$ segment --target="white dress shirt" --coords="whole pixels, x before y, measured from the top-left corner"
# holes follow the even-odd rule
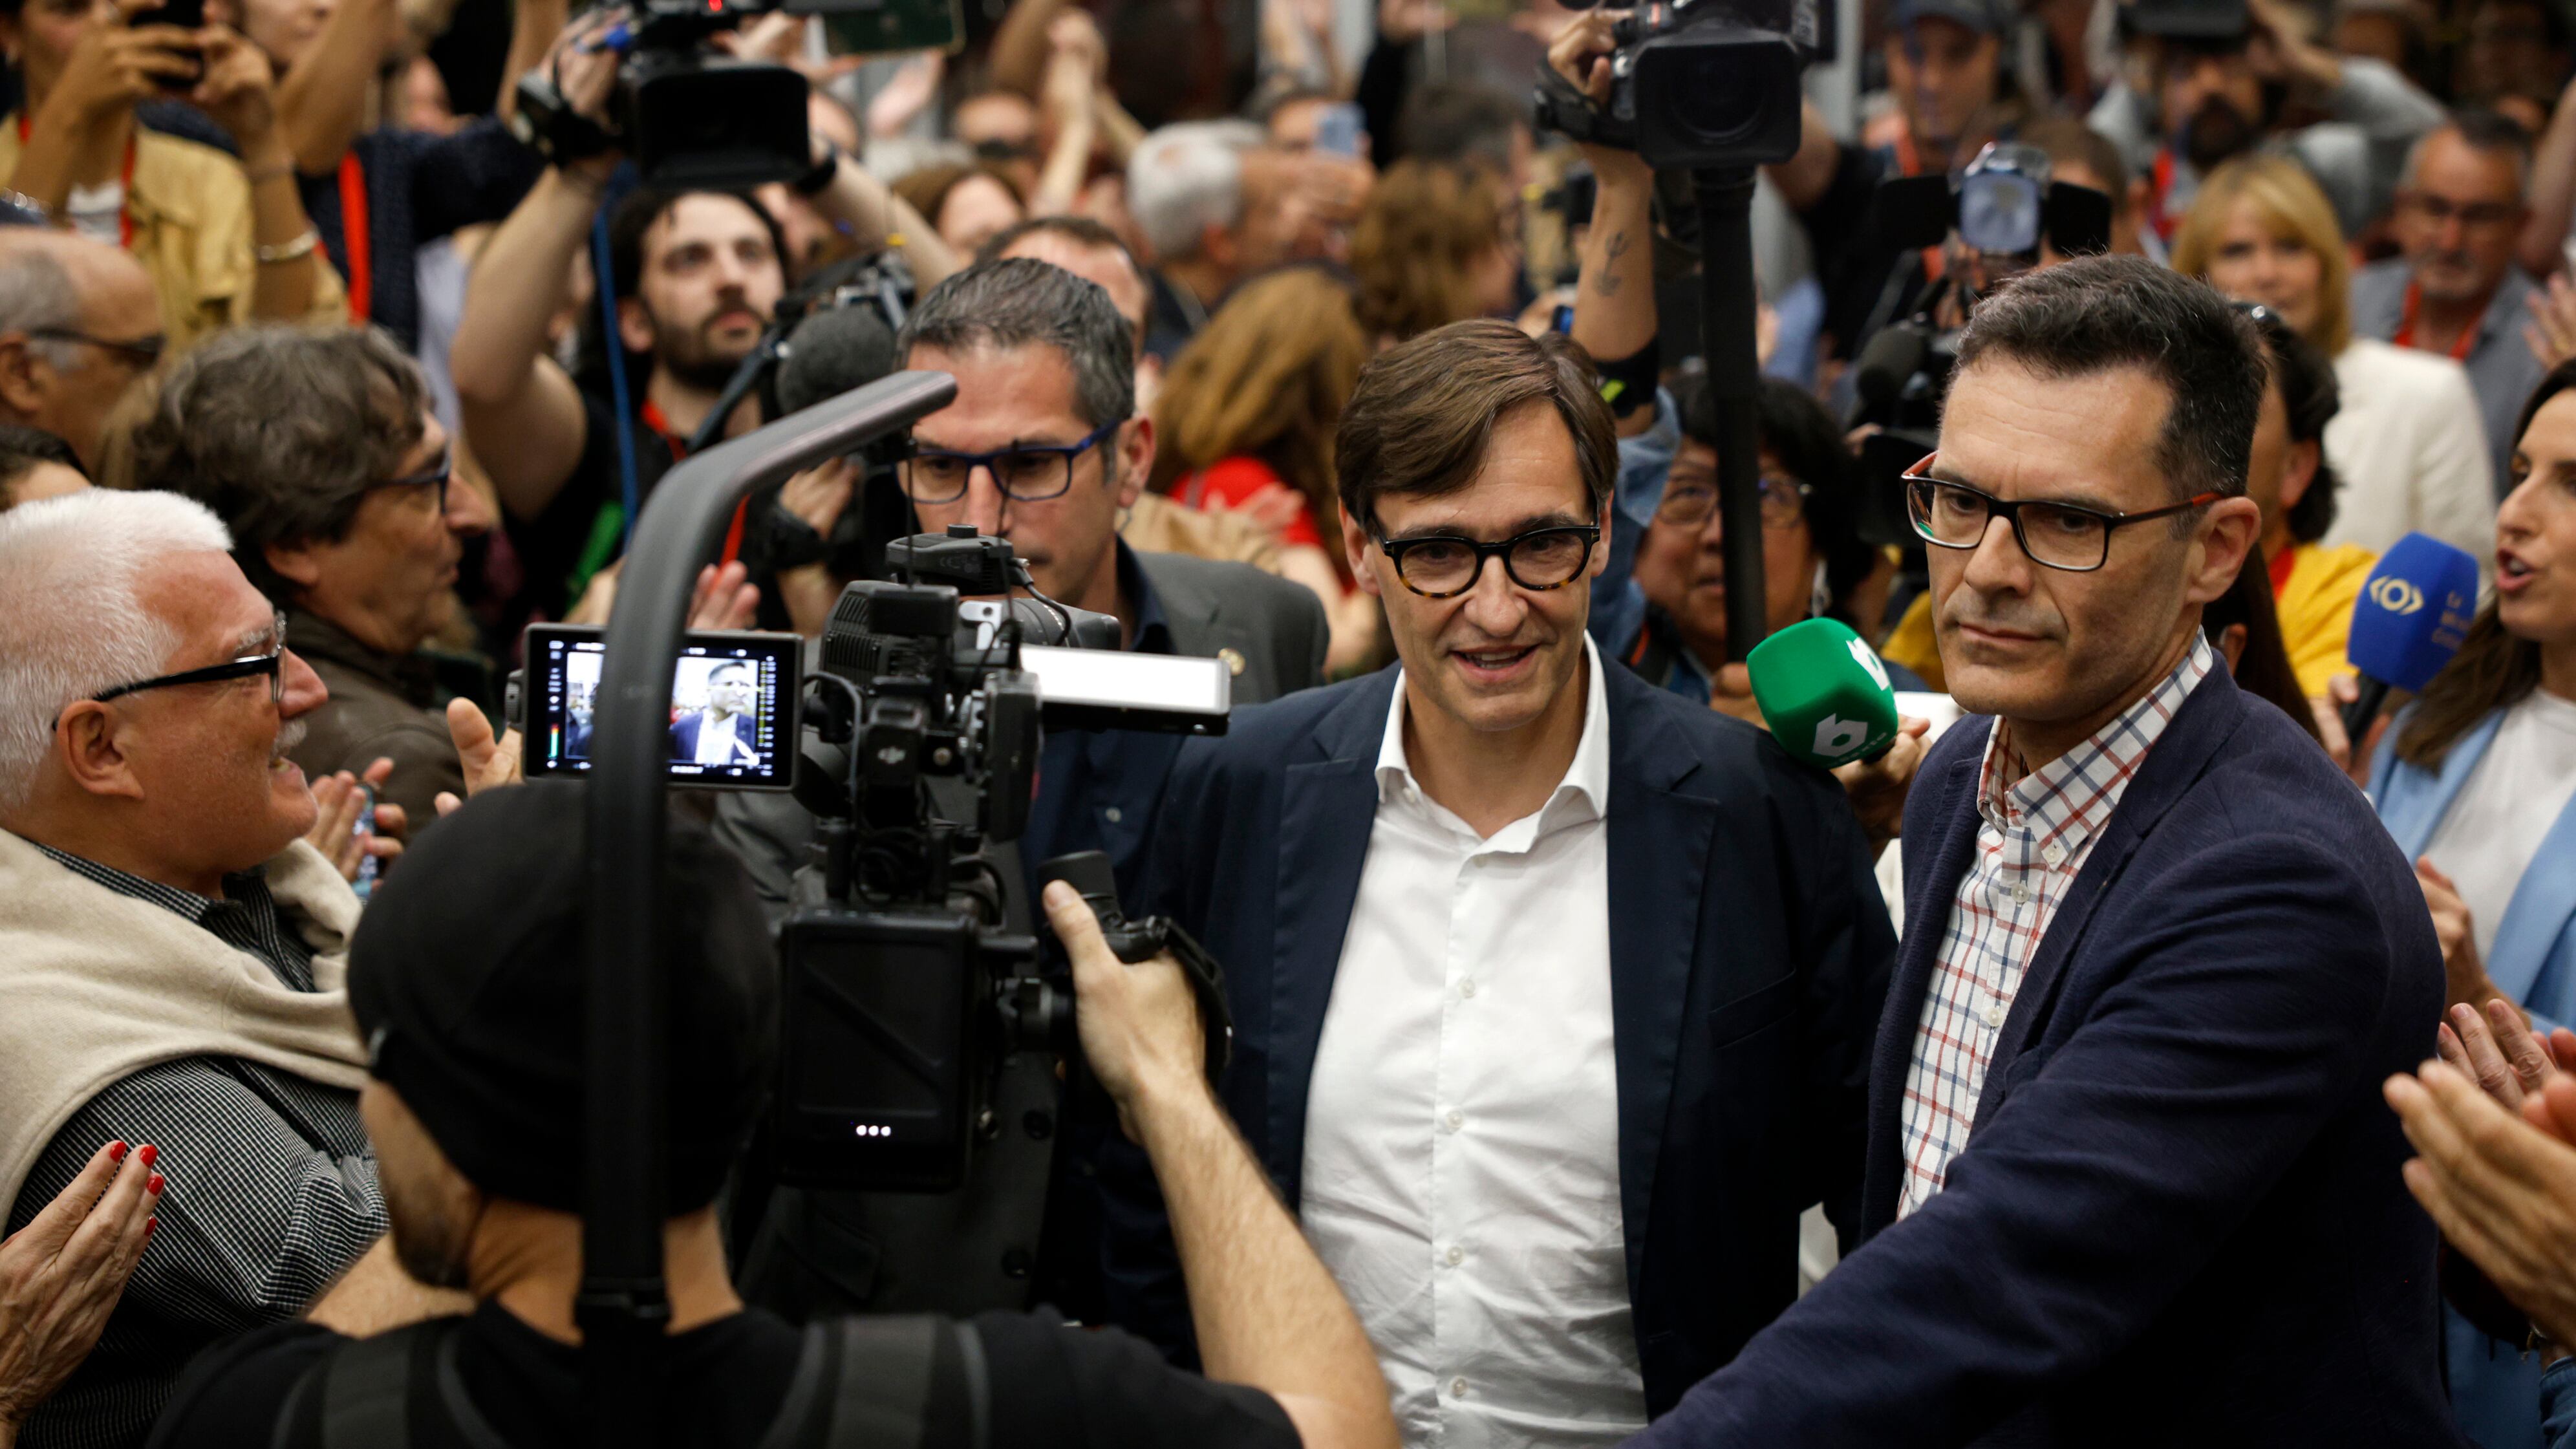
[[[695,763],[706,765],[730,765],[751,754],[747,748],[738,742],[738,725],[743,717],[739,715],[726,715],[720,721],[710,709],[700,715]]]
[[[1646,1412],[1628,1293],[1619,1177],[1605,829],[1610,747],[1602,663],[1586,641],[1588,701],[1581,741],[1565,777],[1542,808],[1484,838],[1422,791],[1405,755],[1400,679],[1376,770],[1380,801],[1309,1087],[1300,1212],[1307,1235],[1352,1302],[1379,1354],[1410,1449],[1607,1445],[1645,1426]]]

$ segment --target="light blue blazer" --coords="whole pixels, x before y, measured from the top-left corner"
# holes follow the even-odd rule
[[[2540,1030],[2576,1023],[2576,801],[2561,813],[2521,876],[2484,964],[2498,988],[2532,1014]],[[2368,790],[2383,824],[2410,860],[2421,856],[2459,793],[2482,762],[2499,728],[2503,711],[2492,712],[2454,745],[2437,774],[2398,761],[2393,748],[2384,746]]]

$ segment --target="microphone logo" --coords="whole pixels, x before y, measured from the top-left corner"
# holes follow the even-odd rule
[[[1835,759],[1859,749],[1868,740],[1868,723],[1847,721],[1830,714],[1816,724],[1813,753],[1823,759]]]
[[[1846,642],[1849,651],[1856,663],[1864,669],[1880,689],[1884,690],[1892,687],[1883,665],[1873,650],[1861,638],[1853,637]]]
[[[2383,575],[2369,582],[2367,593],[2373,603],[2389,613],[2404,616],[2420,611],[2426,603],[2422,590],[2407,579],[2393,575]]]

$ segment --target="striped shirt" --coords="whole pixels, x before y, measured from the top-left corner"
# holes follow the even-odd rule
[[[1974,858],[1957,886],[1921,1014],[1900,1109],[1901,1146],[1905,1172],[1897,1215],[1908,1216],[1941,1190],[1950,1164],[1967,1144],[1995,1045],[2027,968],[2060,905],[2130,782],[2183,702],[2214,668],[2216,655],[2196,632],[2189,653],[2159,685],[2088,739],[2036,771],[2027,770],[2000,720],[1993,727],[1978,786],[1979,825]]]
[[[387,1229],[372,1156],[353,1093],[235,1058],[193,1057],[151,1066],[111,1083],[77,1111],[38,1157],[6,1218],[9,1231],[18,1230],[73,1180],[99,1145],[110,1140],[156,1144],[168,1186],[155,1210],[160,1223],[95,1351],[59,1392],[28,1419],[20,1449],[140,1445],[190,1357],[219,1338],[296,1316]],[[293,990],[313,991],[312,949],[285,920],[258,871],[225,878],[223,900],[207,898],[41,846],[52,859],[96,884],[172,911],[265,963]]]

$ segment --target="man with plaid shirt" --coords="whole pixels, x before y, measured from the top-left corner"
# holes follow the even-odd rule
[[[1935,626],[1949,685],[1970,714],[1927,756],[1907,806],[1906,938],[1874,1057],[1862,1248],[1632,1445],[2457,1445],[2439,1387],[2433,1230],[2401,1185],[2407,1149],[2378,1084],[2427,1053],[2444,999],[2440,956],[2407,867],[2350,784],[2284,713],[2238,690],[2201,635],[2202,607],[2228,589],[2260,526],[2244,486],[2266,362],[2247,320],[2200,284],[2134,259],[2097,257],[2028,275],[1983,301],[1962,337],[1938,447],[1905,480],[1909,514],[1928,547]]]

